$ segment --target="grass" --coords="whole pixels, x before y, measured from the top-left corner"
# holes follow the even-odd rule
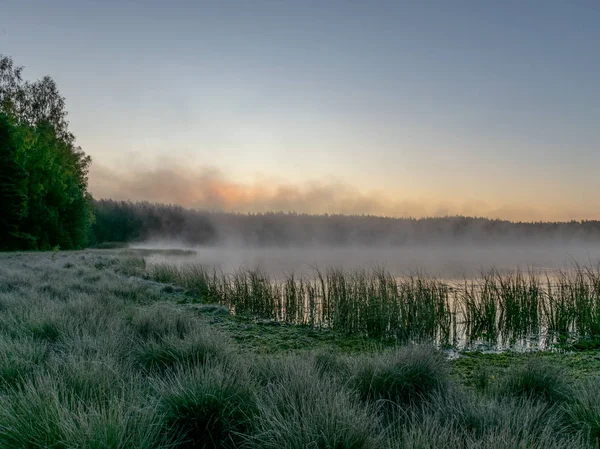
[[[333,379],[320,375],[315,365],[300,358],[291,358],[270,366],[271,370],[261,395],[257,399],[258,413],[253,434],[247,436],[247,440],[251,447],[270,448],[314,448],[365,449],[378,447],[378,420],[374,407],[362,405],[353,391],[345,388]]]
[[[576,390],[572,404],[566,409],[572,428],[583,432],[583,434],[590,443],[596,443],[600,448],[600,377],[588,379],[584,382],[579,384]]]
[[[191,264],[180,266],[157,263],[146,267],[145,276],[156,281],[182,286],[192,292],[192,301],[223,304],[239,315],[247,315],[280,322],[339,330],[349,335],[357,335],[380,339],[391,338],[406,341],[410,338],[438,338],[448,342],[451,337],[450,297],[448,286],[437,280],[415,277],[399,280],[382,270],[346,272],[331,269],[324,274],[316,270],[314,278],[295,277],[292,273],[282,281],[276,281],[260,270],[249,270],[228,274],[205,270],[202,266]],[[132,264],[141,265],[138,261],[132,260]]]
[[[394,350],[380,353],[374,356],[367,355],[353,360],[351,383],[362,399],[390,403],[396,405],[406,405],[415,406],[435,395],[442,393],[447,389],[450,377],[448,366],[442,354],[430,346],[421,346],[411,345]]]
[[[569,380],[564,370],[554,364],[550,363],[546,360],[533,356],[524,366],[514,369],[509,373],[501,384],[499,384],[497,389],[500,394],[543,400],[553,404],[560,404],[569,400],[573,395]]]
[[[172,369],[183,364],[201,364],[208,358],[226,358],[228,351],[227,345],[223,343],[219,336],[214,334],[213,332],[200,330],[192,333],[183,338],[176,336],[164,337],[157,341],[151,340],[141,342],[138,350],[134,351],[136,362],[142,368],[148,370],[163,370]]]
[[[518,271],[502,275],[496,271],[484,272],[479,278],[451,285],[435,278],[419,275],[396,277],[382,269],[345,272],[339,270],[315,271],[313,277],[288,275],[281,279],[273,279],[259,270],[247,270],[229,274],[209,270],[199,265],[185,264],[180,266],[158,263],[147,265],[133,258],[131,264],[140,267],[142,275],[150,279],[179,286],[187,290],[189,302],[216,303],[229,308],[232,313],[285,323],[331,329],[350,335],[382,340],[434,342],[439,345],[467,348],[483,343],[493,346],[523,345],[537,338],[541,346],[567,343],[574,347],[598,346],[600,339],[600,267],[590,268],[575,266],[570,270],[560,272],[554,277],[543,280],[535,273]]]
[[[438,322],[446,312],[454,313],[454,292],[439,281],[417,277],[394,279],[382,272],[324,273],[314,279],[288,278],[288,285],[272,283],[258,272],[225,279],[211,272],[207,282],[186,283],[181,270],[163,271],[165,284],[148,275],[153,266],[129,257],[131,249],[49,253],[0,254],[0,448],[33,448],[239,448],[501,448],[597,448],[600,429],[599,351],[523,353],[516,352],[488,353],[462,351],[456,359],[448,360],[443,352],[428,344],[401,344],[410,335],[441,341],[452,329],[453,321]],[[508,305],[494,316],[499,334],[509,321],[518,327],[533,323],[533,309],[543,311],[544,293],[537,302],[518,299],[533,291],[526,275],[501,285],[496,277],[487,280],[491,303]],[[595,304],[580,284],[563,295],[566,304]],[[591,321],[594,315],[575,313],[577,306],[565,307],[572,323]],[[210,303],[208,294],[225,295],[226,300]],[[327,301],[324,311],[320,307],[324,291]]]
[[[158,396],[159,412],[162,416],[164,433],[168,443],[175,443],[177,447],[188,448],[200,447],[211,448],[222,448],[239,447],[243,434],[248,432],[256,413],[256,405],[253,382],[241,366],[209,361],[201,365],[193,364],[183,366],[165,376],[154,381],[154,387]]]
[[[4,336],[0,336],[0,390],[5,387],[14,385],[19,383],[30,374],[34,372],[36,368],[44,363],[48,352],[47,345],[36,341],[30,338],[24,338],[14,339]]]
[[[497,399],[479,396],[463,391],[457,391],[442,399],[435,399],[420,410],[411,410],[407,413],[400,414],[400,418],[389,429],[389,448],[434,448],[439,449],[462,448],[525,448],[544,449],[590,448],[594,447],[579,432],[570,432],[564,422],[564,411],[550,408],[545,403],[538,403],[525,399]]]

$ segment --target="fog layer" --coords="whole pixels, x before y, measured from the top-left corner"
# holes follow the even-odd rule
[[[563,244],[501,245],[492,244],[474,245],[415,245],[388,248],[374,247],[308,247],[268,248],[224,245],[205,247],[188,247],[179,242],[150,241],[133,245],[137,248],[156,249],[177,248],[194,249],[197,254],[188,256],[171,256],[158,252],[149,256],[149,260],[156,262],[170,262],[180,264],[194,263],[229,272],[238,270],[259,268],[276,277],[285,273],[310,274],[316,268],[323,270],[334,268],[349,270],[382,267],[396,275],[420,273],[447,278],[475,277],[483,271],[494,269],[508,271],[516,269],[533,270],[542,274],[559,269],[568,269],[575,263],[587,266],[595,264],[600,258],[600,245]]]
[[[232,214],[185,209],[179,206],[105,200],[95,202],[96,219],[92,231],[97,244],[108,242],[123,242],[142,248],[190,248],[196,250],[197,258],[184,260],[230,271],[240,268],[262,268],[272,273],[291,272],[305,272],[313,267],[324,269],[331,267],[351,269],[381,266],[396,274],[418,271],[444,276],[471,276],[479,271],[492,268],[503,269],[521,268],[552,269],[575,263],[589,265],[600,259],[600,221],[523,223],[470,217],[406,218],[402,219],[368,216],[287,214],[280,213],[258,214]]]

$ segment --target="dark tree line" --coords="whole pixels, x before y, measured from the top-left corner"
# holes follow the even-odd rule
[[[206,244],[216,241],[217,233],[208,214],[184,209],[180,206],[172,205],[162,205],[145,202],[134,203],[123,201],[102,200],[93,202],[95,220],[92,226],[90,239],[92,244],[99,244],[109,242],[127,243],[152,239],[164,239],[179,240],[192,244]]]
[[[65,100],[60,94],[54,81],[48,76],[34,82],[23,81],[22,68],[15,66],[11,58],[0,56],[0,250],[47,249],[58,246],[65,249],[81,248],[87,245],[93,218],[90,202],[91,198],[87,192],[87,174],[91,160],[75,143],[75,136],[69,131],[66,117]]]
[[[232,244],[266,246],[321,245],[343,246],[348,245],[376,245],[447,244],[471,242],[479,243],[536,242],[600,241],[600,221],[544,222],[528,223],[461,216],[417,219],[409,218],[392,218],[372,216],[316,215],[286,213],[242,214],[212,212],[186,209],[179,206],[107,200],[93,201],[96,219],[92,229],[92,241],[97,244],[105,242],[131,242],[151,240],[176,241],[193,245]]]

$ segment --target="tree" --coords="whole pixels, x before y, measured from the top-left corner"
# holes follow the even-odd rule
[[[28,176],[26,171],[16,162],[16,144],[14,140],[14,130],[6,115],[0,114],[0,248],[10,249],[29,248],[35,242],[31,235],[20,232],[20,225],[27,215],[28,209],[27,186]]]
[[[93,218],[90,205],[91,198],[87,190],[87,176],[91,159],[75,143],[75,136],[69,131],[64,99],[60,94],[55,82],[48,76],[34,82],[22,81],[22,67],[15,67],[10,57],[0,57],[0,111],[1,119],[0,148],[2,163],[0,174],[0,185],[2,189],[2,211],[6,211],[6,218],[0,224],[0,249],[47,249],[58,245],[65,249],[85,247]]]

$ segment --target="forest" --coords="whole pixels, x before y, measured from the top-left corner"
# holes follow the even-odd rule
[[[58,247],[64,250],[87,247],[93,215],[87,185],[87,175],[91,160],[75,143],[75,136],[69,131],[64,99],[59,93],[55,82],[48,76],[34,82],[23,81],[22,68],[15,66],[11,58],[0,56],[0,250],[44,250]]]
[[[378,245],[397,246],[428,243],[439,244],[525,242],[543,242],[554,241],[558,243],[597,241],[600,236],[600,221],[544,222],[512,222],[506,220],[459,216],[420,218],[399,218],[359,215],[316,215],[276,212],[257,214],[241,214],[202,210],[186,209],[180,206],[104,199],[92,201],[95,217],[90,236],[91,244],[141,242],[150,240],[176,242],[188,245],[207,245],[230,244],[257,246],[295,246],[318,245],[344,246],[351,245]]]

